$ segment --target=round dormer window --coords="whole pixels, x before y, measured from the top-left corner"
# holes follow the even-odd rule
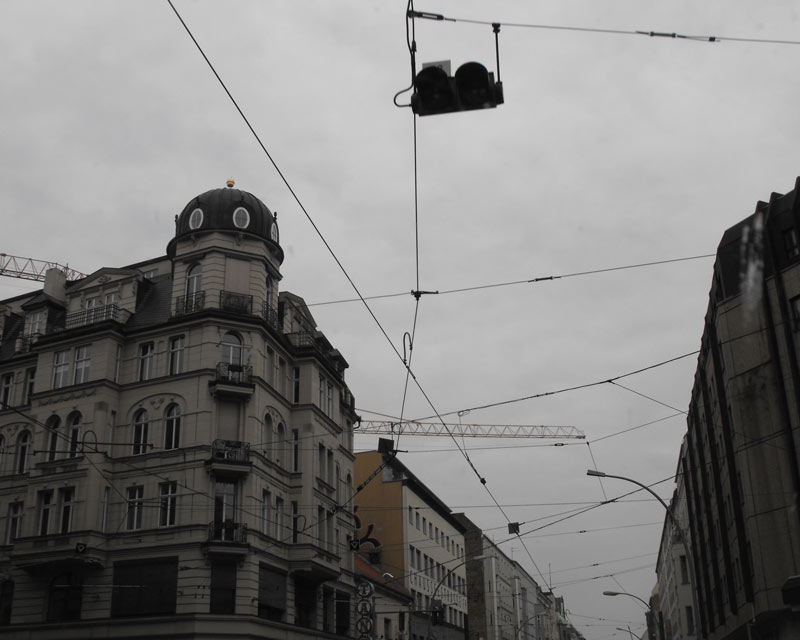
[[[248,211],[243,207],[237,207],[233,213],[233,222],[234,226],[240,229],[244,229],[248,227],[250,220],[250,215]]]
[[[278,231],[277,222],[273,222],[270,229],[270,237],[273,242],[278,243]]]
[[[191,212],[189,219],[189,228],[192,230],[196,230],[202,225],[203,221],[203,212],[201,208],[196,208]]]

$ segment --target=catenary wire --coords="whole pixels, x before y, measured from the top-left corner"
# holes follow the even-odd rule
[[[527,279],[449,289],[430,292],[439,295],[444,295],[525,284],[532,284],[542,282],[623,270],[633,269],[657,265],[714,257],[716,254],[705,254],[701,255],[634,264],[575,272],[565,274],[536,277]],[[319,306],[355,302],[359,302],[362,298],[350,298],[312,303],[308,303],[307,306]],[[385,294],[365,297],[364,300],[372,300],[408,296],[410,292],[399,292],[397,293]]]
[[[794,45],[800,45],[800,41],[784,39],[735,37],[707,35],[690,35],[664,31],[619,29],[554,25],[531,23],[489,21],[463,18],[448,17],[441,14],[427,13],[428,14],[415,16],[439,21],[492,26],[496,24],[506,27],[585,33],[594,33],[610,35],[639,36],[655,37],[711,43],[730,41],[735,42],[763,44]]]

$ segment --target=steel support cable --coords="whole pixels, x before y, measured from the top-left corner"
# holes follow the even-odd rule
[[[781,39],[751,38],[705,35],[691,35],[664,31],[582,27],[529,23],[489,21],[472,19],[449,17],[439,14],[427,13],[416,16],[422,18],[426,18],[438,21],[492,26],[498,24],[508,27],[587,33],[594,33],[610,35],[640,36],[655,37],[713,43],[728,41],[735,42],[766,44],[800,45],[800,41]]]
[[[656,261],[576,272],[558,275],[543,276],[526,279],[449,289],[430,292],[440,295],[459,293],[524,284],[533,284],[541,282],[591,275],[616,271],[633,269],[645,267],[715,257],[714,253],[694,256]],[[310,307],[362,301],[361,298],[344,299],[311,303],[306,304]],[[407,296],[409,292],[394,293],[363,297],[364,300],[371,300]]]

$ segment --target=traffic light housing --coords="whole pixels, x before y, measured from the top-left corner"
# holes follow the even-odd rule
[[[414,92],[411,97],[411,105],[414,113],[421,116],[489,108],[494,108],[504,102],[501,82],[495,82],[493,73],[488,71],[482,64],[475,62],[468,62],[459,67],[454,76],[450,76],[440,66],[426,66],[414,78]]]

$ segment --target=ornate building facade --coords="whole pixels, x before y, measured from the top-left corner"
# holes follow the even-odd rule
[[[0,622],[3,638],[149,637],[211,638],[220,636],[302,638],[353,635],[353,565],[347,542],[354,534],[354,519],[346,505],[352,493],[354,400],[344,380],[346,361],[321,333],[302,299],[279,289],[283,256],[275,217],[259,199],[230,185],[195,196],[176,218],[176,230],[164,256],[125,267],[108,267],[69,283],[62,272],[51,269],[41,291],[0,301],[0,518]]]

